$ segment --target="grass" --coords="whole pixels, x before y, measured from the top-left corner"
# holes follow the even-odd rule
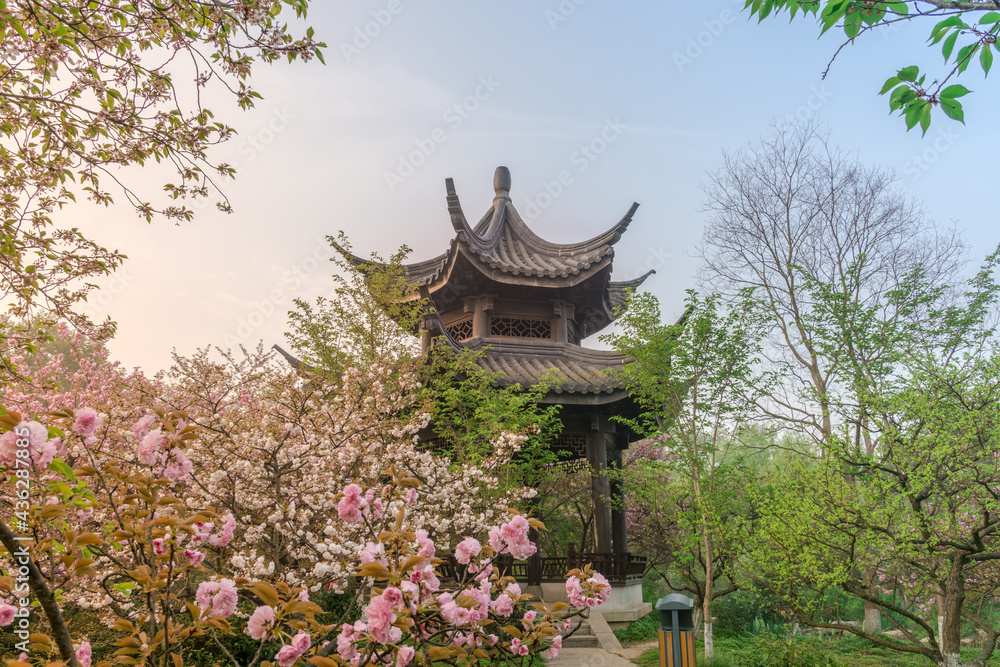
[[[844,667],[933,667],[933,663],[925,657],[900,653],[887,648],[879,647],[857,637],[835,638],[802,637],[793,639],[804,647],[814,648],[817,654],[830,657]],[[749,633],[733,636],[716,636],[715,641],[716,658],[713,662],[713,667],[742,667],[758,664],[753,660],[756,637]],[[635,661],[637,665],[654,667],[659,665],[658,649],[652,648]],[[703,643],[699,640],[697,644],[697,665],[704,665]],[[963,659],[969,660],[978,655],[978,649],[971,648],[962,650]],[[1000,667],[1000,655],[995,655],[986,663],[990,667]]]
[[[636,643],[648,641],[656,639],[660,621],[658,613],[651,613],[630,624],[627,627],[612,631],[621,643]]]

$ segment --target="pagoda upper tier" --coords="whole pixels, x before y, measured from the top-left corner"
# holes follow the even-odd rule
[[[606,232],[582,243],[556,244],[540,238],[525,223],[510,200],[511,175],[506,167],[497,167],[494,179],[495,196],[491,207],[473,227],[466,218],[451,178],[446,180],[448,210],[456,234],[445,253],[428,260],[404,266],[406,280],[428,297],[450,338],[459,344],[474,339],[518,339],[524,343],[547,342],[579,345],[581,340],[607,327],[615,318],[616,310],[623,304],[629,291],[638,287],[653,271],[634,280],[618,282],[610,280],[615,245],[629,226],[639,204],[633,203],[625,215]],[[371,261],[351,255],[353,261],[367,264]]]

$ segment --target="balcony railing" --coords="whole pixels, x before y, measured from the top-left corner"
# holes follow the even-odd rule
[[[570,552],[568,556],[543,558],[535,556],[523,561],[515,561],[511,556],[506,554],[497,557],[494,562],[501,574],[511,576],[530,585],[538,585],[542,583],[560,583],[565,581],[567,572],[588,563],[592,564],[592,569],[604,575],[613,586],[622,586],[629,582],[641,580],[646,569],[647,558],[629,553],[589,553],[581,555]],[[444,562],[439,566],[439,573],[445,578],[454,578],[457,571],[461,573],[464,568],[449,555],[443,557]]]

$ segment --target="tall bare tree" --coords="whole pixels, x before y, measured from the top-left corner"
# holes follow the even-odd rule
[[[833,285],[859,305],[892,304],[885,296],[900,287],[905,274],[920,265],[931,284],[943,288],[965,264],[965,247],[954,229],[943,227],[928,219],[922,206],[902,193],[894,173],[861,163],[857,157],[831,146],[827,134],[812,124],[780,126],[757,143],[724,155],[724,163],[706,186],[708,221],[698,253],[703,263],[701,279],[710,288],[732,296],[749,287],[770,321],[770,338],[764,356],[783,379],[759,405],[763,415],[811,436],[821,456],[837,429],[848,427],[858,448],[873,456],[877,445],[863,392],[849,390],[846,374],[881,363],[889,350],[877,345],[833,350],[818,343],[814,334],[815,314],[806,278]],[[885,325],[913,315],[888,306],[876,311]],[[866,627],[877,632],[881,624],[877,607],[866,607]],[[838,423],[838,415],[855,414],[854,423]]]

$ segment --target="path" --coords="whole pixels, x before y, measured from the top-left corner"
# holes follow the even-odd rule
[[[569,648],[561,651],[557,658],[546,661],[546,667],[635,667],[632,662],[600,648]]]
[[[650,649],[657,648],[658,644],[658,640],[650,640],[650,641],[633,644],[615,652],[623,658],[629,661],[634,661]]]

